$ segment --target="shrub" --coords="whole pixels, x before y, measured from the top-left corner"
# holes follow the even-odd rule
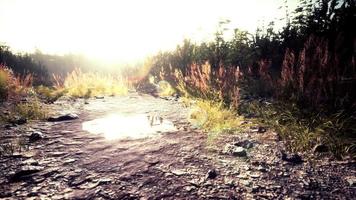
[[[30,102],[20,103],[15,105],[13,115],[19,116],[25,118],[29,120],[37,120],[46,119],[48,114],[48,110],[37,100],[35,99]]]
[[[36,87],[35,90],[35,91],[39,98],[43,99],[44,101],[48,103],[52,103],[54,102],[62,96],[65,95],[66,91],[64,88],[52,88],[40,85],[41,86]]]

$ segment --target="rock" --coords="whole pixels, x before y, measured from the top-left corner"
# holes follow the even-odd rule
[[[70,113],[71,114],[67,114],[53,117],[48,118],[48,121],[51,122],[55,122],[64,121],[77,119],[80,117],[76,114]]]
[[[43,138],[43,134],[41,132],[37,131],[34,132],[30,134],[32,135],[29,136],[29,140],[30,142],[34,142],[39,140]]]
[[[27,123],[27,119],[23,117],[18,116],[17,115],[14,119],[10,120],[10,123],[14,125],[21,125]]]
[[[242,147],[238,147],[234,148],[234,150],[232,151],[232,155],[235,156],[239,157],[243,157],[247,156],[246,150]]]
[[[230,186],[234,186],[235,184],[235,183],[234,179],[228,178],[224,178],[224,184]]]
[[[177,169],[173,170],[171,170],[171,173],[177,176],[181,176],[187,174],[187,172],[183,170]]]
[[[241,182],[244,186],[248,187],[251,186],[252,182],[248,180],[242,180]]]
[[[38,165],[39,164],[38,161],[33,159],[34,158],[30,158],[28,159],[27,159],[21,162],[23,163],[20,164],[25,165]]]
[[[346,180],[348,183],[350,187],[356,187],[356,177],[347,177]]]
[[[247,155],[246,150],[242,147],[236,146],[231,144],[227,144],[224,148],[223,153],[226,154],[230,154],[234,156],[241,157],[245,157]]]
[[[268,170],[266,168],[260,165],[257,167],[257,171],[258,170],[262,172],[266,172]]]
[[[96,99],[104,99],[104,96],[95,96]]]
[[[63,163],[66,164],[72,163],[76,161],[77,160],[73,158],[69,158],[71,159],[64,160]]]
[[[31,165],[26,165],[28,166],[24,166],[13,174],[10,178],[11,181],[19,181],[25,179],[30,175],[38,172],[44,169],[44,167]]]
[[[265,133],[267,130],[265,127],[259,126],[258,129],[258,133]]]
[[[248,179],[247,175],[243,174],[239,174],[241,175],[236,176],[237,178],[242,179]]]
[[[254,146],[253,142],[252,142],[248,140],[245,140],[237,142],[233,145],[238,146],[248,149],[253,147]]]
[[[211,169],[207,172],[206,177],[206,179],[212,179],[216,178],[218,174],[217,173],[215,169]]]
[[[259,178],[260,176],[260,175],[255,173],[254,174],[250,174],[248,175],[252,178]]]
[[[281,153],[281,159],[284,161],[291,162],[289,163],[296,164],[301,164],[303,161],[301,157],[302,156],[300,156],[297,154],[287,155],[286,153],[282,152]]]
[[[313,152],[316,153],[321,153],[326,152],[330,149],[324,144],[318,144],[313,147]]]

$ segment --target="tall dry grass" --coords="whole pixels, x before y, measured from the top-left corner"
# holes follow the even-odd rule
[[[18,101],[19,100],[30,92],[31,92],[33,79],[33,75],[32,74],[28,74],[24,75],[23,76],[14,74],[14,72],[4,64],[0,64],[0,99],[2,100],[6,100],[10,99],[14,101]]]
[[[113,96],[118,95],[124,95],[128,93],[128,88],[127,81],[122,77],[103,74],[96,72],[83,72],[79,69],[77,69],[72,72],[68,74],[64,81],[63,86],[66,90],[66,92],[69,96],[76,97],[89,97],[107,95]]]

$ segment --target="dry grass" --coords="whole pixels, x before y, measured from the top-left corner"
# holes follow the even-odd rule
[[[190,100],[185,99],[184,102],[189,105],[190,105],[191,109],[189,113],[188,120],[194,125],[199,127],[208,132],[209,135],[208,140],[209,142],[213,142],[219,135],[227,133],[238,133],[244,130],[246,126],[244,122],[244,118],[242,116],[238,116],[236,112],[233,110],[225,108],[222,103],[217,103],[212,101],[202,100]]]
[[[128,87],[125,81],[120,77],[115,77],[110,75],[106,75],[98,73],[92,72],[83,73],[80,69],[75,70],[66,77],[64,83],[64,88],[66,89],[67,95],[74,97],[83,97],[87,98],[96,96],[107,95],[124,95],[128,93]]]
[[[11,69],[6,66],[1,64],[0,67],[0,100],[4,100],[11,99],[16,101],[17,100],[21,99],[21,97],[26,96],[32,91],[32,86],[33,76],[32,74],[28,74],[23,76],[17,75],[15,75]]]

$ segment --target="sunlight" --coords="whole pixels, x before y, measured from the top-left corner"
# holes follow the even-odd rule
[[[91,133],[96,134],[102,134],[107,140],[130,139],[137,139],[151,137],[159,135],[161,133],[178,131],[171,121],[165,120],[160,117],[156,115],[144,115],[146,114],[128,115],[112,114],[105,117],[82,123],[82,129]]]
[[[267,23],[282,16],[284,12],[277,9],[283,1],[263,0],[251,0],[247,1],[241,0],[201,1],[176,0],[172,1],[157,0],[147,1],[140,0],[122,1],[109,0],[105,1],[89,1],[79,0],[75,1],[63,0],[57,1],[35,0],[2,0],[0,4],[0,34],[1,42],[5,42],[16,50],[31,51],[36,48],[49,53],[80,53],[103,60],[115,61],[120,60],[128,61],[144,57],[160,50],[173,49],[183,38],[188,37],[196,41],[204,40],[210,38],[216,29],[219,19],[231,19],[231,28],[240,27],[249,31],[254,31],[258,25],[262,24],[261,18]]]

